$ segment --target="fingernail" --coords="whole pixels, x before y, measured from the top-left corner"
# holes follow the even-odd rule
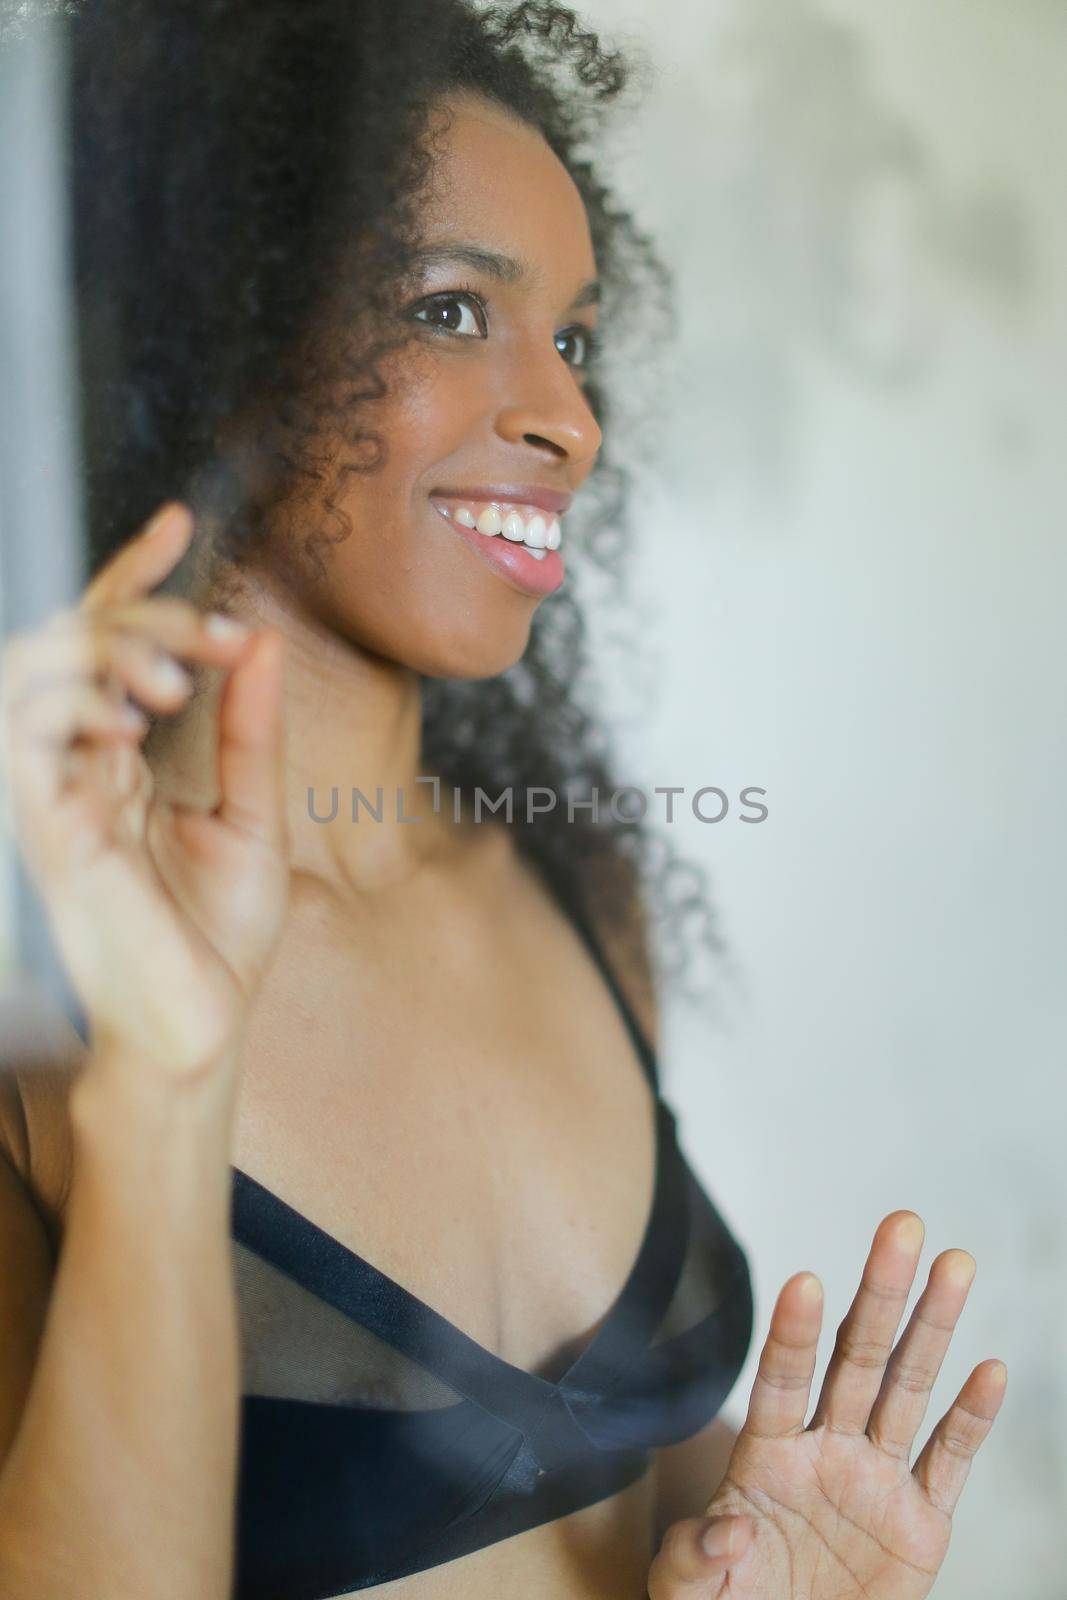
[[[709,1525],[702,1536],[702,1545],[706,1554],[713,1557],[727,1556],[731,1553],[735,1526],[735,1519],[724,1521],[717,1521]]]
[[[146,525],[144,531],[145,537],[149,537],[165,529],[180,512],[183,508],[179,502],[169,502],[155,513]]]
[[[920,1250],[924,1242],[925,1232],[924,1225],[919,1217],[913,1214],[898,1225],[897,1239],[900,1245],[909,1250]]]
[[[124,726],[132,730],[138,730],[146,725],[147,720],[143,712],[136,705],[126,701],[119,709],[119,719]]]
[[[225,639],[247,637],[249,629],[245,624],[232,617],[222,613],[210,613],[207,618],[205,624],[206,631],[215,638]]]
[[[961,1288],[968,1287],[976,1274],[976,1261],[966,1252],[958,1251],[950,1264],[949,1275],[955,1287]]]
[[[154,679],[159,688],[165,691],[185,690],[191,686],[191,680],[188,674],[169,657],[162,657],[153,663],[152,670]]]

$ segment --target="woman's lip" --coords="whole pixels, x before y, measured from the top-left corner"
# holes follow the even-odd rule
[[[484,501],[530,505],[550,513],[561,514],[570,506],[573,495],[567,493],[533,485],[500,485],[463,486],[453,489],[439,489],[431,492],[431,498],[453,501]]]
[[[546,550],[542,561],[533,556],[522,543],[505,539],[503,535],[487,536],[457,523],[437,507],[442,518],[473,550],[484,561],[512,586],[529,596],[544,598],[560,587],[564,577],[564,565],[559,550]]]

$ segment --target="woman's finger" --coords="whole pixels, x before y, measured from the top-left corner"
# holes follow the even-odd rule
[[[115,751],[134,746],[147,731],[147,718],[133,706],[115,703],[99,686],[82,683],[68,686],[62,694],[45,695],[35,709],[30,730],[20,736],[17,755],[10,751],[11,727],[6,730],[5,763],[14,809],[24,830],[23,847],[33,868],[45,870],[45,836],[54,841],[69,821],[55,810],[58,802],[99,768],[98,756],[105,748]]]
[[[808,1406],[822,1319],[823,1296],[820,1281],[812,1273],[798,1273],[784,1285],[773,1310],[768,1336],[762,1350],[751,1394],[743,1432],[762,1437],[780,1437],[802,1430]]]
[[[171,654],[209,665],[229,666],[252,630],[245,622],[220,612],[206,612],[185,601],[167,596],[155,596],[138,601],[128,602],[87,613],[77,608],[61,614],[50,627],[51,632],[75,631],[88,628],[123,633],[145,638]]]
[[[865,1431],[875,1445],[897,1459],[908,1461],[932,1391],[974,1277],[977,1264],[966,1251],[951,1249],[940,1254],[931,1266],[927,1284],[890,1359]]]
[[[220,696],[218,719],[218,785],[220,798],[216,814],[228,823],[277,845],[283,842],[285,832],[282,721],[282,688],[285,638],[275,630],[257,631],[235,664]]]
[[[933,1504],[947,1516],[952,1515],[964,1487],[974,1455],[987,1436],[1003,1400],[1007,1381],[1007,1368],[1002,1361],[991,1359],[979,1364],[966,1381],[953,1405],[937,1425],[915,1464],[912,1474]]]
[[[202,614],[184,602],[144,601],[140,606],[87,614],[77,611],[64,613],[37,634],[18,637],[5,661],[4,701],[8,715],[17,718],[33,707],[39,694],[57,684],[89,679],[102,680],[117,697],[125,690],[156,711],[173,711],[183,704],[193,683],[174,656],[223,668],[231,666],[250,630],[228,618]]]
[[[810,1427],[828,1426],[838,1433],[861,1433],[866,1429],[913,1281],[924,1238],[924,1225],[916,1213],[907,1210],[891,1213],[878,1225],[854,1301],[839,1328],[836,1341]]]
[[[193,681],[175,660],[149,642],[132,635],[86,631],[55,635],[44,634],[36,642],[39,648],[24,656],[5,684],[5,712],[15,725],[24,725],[31,734],[41,700],[94,682],[118,701],[123,691],[134,695],[155,710],[173,710],[185,702]]]
[[[193,530],[193,517],[188,507],[176,500],[163,505],[146,524],[111,557],[86,588],[78,603],[80,609],[90,611],[117,604],[141,596],[163,581],[184,553]]]
[[[34,705],[29,738],[37,744],[61,748],[78,739],[98,737],[112,738],[125,736],[135,738],[147,729],[147,718],[136,708],[117,701],[103,689],[93,684],[75,682],[41,695]]]
[[[126,701],[131,694],[155,711],[174,711],[186,702],[192,681],[174,660],[143,639],[102,628],[65,625],[11,638],[4,652],[2,694],[3,758],[13,799],[20,816],[28,821],[100,765],[88,762],[86,744],[112,749],[141,740],[149,723],[141,708]]]
[[[648,1582],[648,1600],[715,1600],[730,1593],[726,1586],[730,1571],[748,1551],[753,1533],[748,1518],[735,1516],[714,1518],[690,1518],[673,1523],[668,1527],[649,1571]]]

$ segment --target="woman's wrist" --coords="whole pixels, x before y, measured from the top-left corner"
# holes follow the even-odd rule
[[[110,1147],[135,1141],[142,1148],[150,1150],[189,1141],[221,1157],[228,1152],[236,1104],[240,1057],[238,1042],[194,1073],[170,1076],[123,1045],[96,1042],[70,1091],[70,1112],[75,1146]]]

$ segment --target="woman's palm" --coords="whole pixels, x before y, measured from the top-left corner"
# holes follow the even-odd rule
[[[207,1060],[223,1048],[248,1000],[278,931],[289,873],[282,845],[224,806],[209,811],[175,803],[156,792],[152,774],[139,746],[97,747],[87,755],[79,780],[59,818],[82,853],[69,863],[82,882],[87,904],[106,904],[111,930],[106,943],[113,969],[124,986],[123,1005],[127,1042],[148,1052]],[[136,995],[130,992],[146,955],[154,971],[167,974],[166,986],[142,982]]]
[[[888,1456],[865,1436],[840,1435],[821,1427],[784,1440],[740,1435],[727,1474],[709,1510],[718,1515],[732,1511],[760,1518],[753,1584],[724,1592],[739,1595],[824,1596],[861,1595],[873,1600],[924,1600],[946,1555],[952,1520],[927,1499],[905,1461]]]
[[[949,1250],[939,1255],[899,1343],[893,1345],[914,1277],[924,1233],[921,1218],[907,1211],[892,1213],[878,1227],[853,1304],[841,1324],[814,1415],[805,1425],[822,1319],[822,1287],[810,1273],[795,1274],[778,1295],[745,1418],[723,1480],[705,1511],[724,1537],[732,1529],[732,1548],[708,1557],[700,1546],[703,1518],[672,1524],[650,1571],[650,1600],[925,1600],[947,1553],[953,1511],[965,1484],[971,1460],[991,1428],[1003,1397],[1007,1370],[996,1360],[983,1361],[972,1372],[912,1466],[909,1458],[936,1379],[974,1276],[975,1262],[965,1251]]]
[[[708,1514],[739,1514],[752,1521],[752,1543],[722,1592],[739,1600],[845,1600],[924,1600],[949,1548],[952,1511],[962,1490],[972,1456],[988,1432],[1003,1394],[1003,1364],[988,1360],[975,1369],[911,1468],[911,1449],[974,1274],[974,1259],[959,1249],[942,1252],[898,1346],[893,1343],[914,1277],[925,1230],[914,1212],[893,1213],[878,1228],[853,1305],[841,1324],[814,1416],[805,1424],[822,1313],[819,1281],[804,1273],[790,1281],[779,1298],[750,1399],[748,1416]]]

